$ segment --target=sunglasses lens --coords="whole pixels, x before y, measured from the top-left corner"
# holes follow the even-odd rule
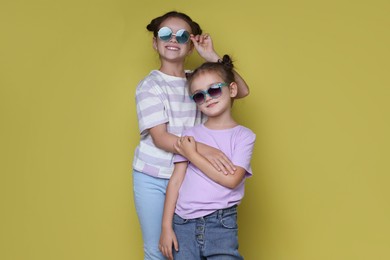
[[[193,95],[192,98],[193,99],[195,103],[200,104],[204,102],[205,98],[204,99],[204,94],[202,93],[197,93]]]
[[[220,86],[213,86],[208,89],[208,94],[213,98],[215,98],[221,95],[222,91]]]
[[[169,41],[171,39],[172,35],[172,30],[170,28],[166,27],[162,27],[158,32],[158,37],[163,41]]]
[[[176,35],[176,39],[179,44],[183,44],[187,42],[188,42],[188,41],[190,37],[190,36],[189,32],[183,29],[182,29],[178,31],[177,31]]]

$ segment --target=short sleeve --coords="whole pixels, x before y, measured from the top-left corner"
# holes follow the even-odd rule
[[[256,136],[252,131],[247,128],[243,128],[243,130],[240,134],[234,146],[234,150],[233,155],[231,160],[234,165],[239,166],[243,168],[247,171],[247,176],[248,176],[252,175],[252,171],[250,163],[252,156],[254,146],[255,142]]]
[[[173,162],[176,163],[183,162],[187,162],[188,160],[188,159],[184,157],[179,154],[175,154],[174,157]]]
[[[145,135],[147,130],[157,125],[165,123],[169,121],[165,105],[166,98],[165,96],[159,87],[157,82],[150,80],[141,82],[137,88],[136,95],[136,105],[138,120],[138,124],[141,135]]]

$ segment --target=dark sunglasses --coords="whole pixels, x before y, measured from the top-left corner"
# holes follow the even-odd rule
[[[212,99],[217,98],[222,95],[222,87],[227,86],[228,86],[228,84],[223,82],[219,82],[221,83],[216,83],[211,85],[207,90],[204,90],[197,92],[194,94],[190,96],[193,101],[198,105],[199,105],[203,104],[206,100],[206,95],[209,95]]]
[[[168,27],[162,27],[158,32],[158,36],[162,41],[167,42],[174,36],[176,37],[176,41],[180,44],[184,44],[188,42],[190,38],[190,33],[184,29],[181,29],[176,32],[176,34],[173,34],[172,30]]]

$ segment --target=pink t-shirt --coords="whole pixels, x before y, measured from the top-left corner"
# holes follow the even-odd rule
[[[186,175],[180,189],[175,212],[176,214],[185,219],[192,219],[208,215],[219,209],[224,209],[239,204],[244,195],[244,186],[245,178],[235,189],[230,189],[219,184],[210,179],[197,168],[193,164],[189,163],[187,168]],[[200,142],[216,148],[220,150],[231,160],[234,165],[239,166],[245,169],[246,173],[245,177],[251,176],[252,172],[250,162],[256,136],[250,129],[240,125],[233,128],[221,130],[212,130],[207,128],[202,124],[191,128],[183,132],[183,136],[193,136],[197,142]],[[174,162],[178,162],[187,161],[187,159],[179,155],[175,155]]]

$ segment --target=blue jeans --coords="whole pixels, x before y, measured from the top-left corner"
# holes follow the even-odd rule
[[[169,180],[167,179],[156,178],[137,171],[133,170],[133,186],[135,205],[142,232],[142,234],[144,245],[144,260],[163,260],[167,259],[160,253],[158,246],[161,230],[162,218],[167,184]]]
[[[174,216],[173,223],[173,227],[178,240],[179,250],[177,253],[174,249],[174,260],[189,260],[202,259],[223,260],[244,259],[238,252],[238,237],[237,214],[237,207],[234,206],[227,209],[218,210],[215,212],[207,216],[194,219],[184,219],[176,214]]]

